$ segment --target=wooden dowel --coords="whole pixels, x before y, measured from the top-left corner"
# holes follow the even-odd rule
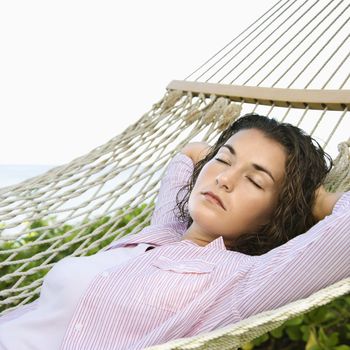
[[[167,87],[168,90],[180,90],[186,92],[191,92],[195,95],[202,93],[207,96],[213,95],[221,96],[229,98],[233,101],[241,102],[243,100],[247,103],[258,103],[262,105],[273,105],[281,107],[305,108],[307,105],[311,109],[323,110],[326,106],[330,110],[343,110],[347,107],[350,110],[350,90],[328,90],[271,88],[220,84],[172,80]]]

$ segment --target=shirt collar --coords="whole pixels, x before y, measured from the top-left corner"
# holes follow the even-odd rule
[[[210,249],[227,250],[222,236],[220,236],[211,242],[207,245],[204,247]]]
[[[137,244],[141,243],[150,244],[155,246],[159,246],[173,243],[177,242],[181,240],[182,235],[178,233],[172,228],[158,225],[154,225],[145,227],[142,231],[136,234],[132,234],[119,239],[107,246],[104,250],[126,246],[130,244]]]
[[[191,240],[183,240],[184,243],[190,245],[200,247],[204,249],[212,249],[223,250],[227,250],[226,245],[225,247],[224,241],[222,236],[220,236],[205,246],[201,246]]]
[[[137,244],[141,243],[150,244],[155,246],[159,246],[179,242],[182,238],[182,234],[177,232],[172,228],[163,226],[153,225],[144,228],[140,233],[126,236],[112,243],[103,250],[106,250],[126,246],[130,244]],[[227,250],[225,246],[224,241],[222,236],[220,236],[202,248],[207,249]],[[184,242],[187,242],[192,245],[198,246],[197,244],[189,240],[184,240]]]

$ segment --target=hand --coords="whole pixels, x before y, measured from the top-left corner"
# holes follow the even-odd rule
[[[343,192],[331,193],[327,192],[324,187],[323,185],[316,190],[315,195],[315,201],[314,206],[312,211],[313,213],[314,218],[318,221],[322,220],[324,218],[332,213],[335,204],[338,200],[343,194]]]
[[[184,154],[191,158],[194,164],[194,165],[199,161],[205,157],[208,153],[210,149],[210,145],[208,143],[204,142],[193,142],[188,144],[180,151]]]
[[[315,192],[315,200],[314,205],[312,211],[314,218],[318,221],[324,218],[323,211],[324,213],[324,204],[326,193],[324,186],[322,184]]]

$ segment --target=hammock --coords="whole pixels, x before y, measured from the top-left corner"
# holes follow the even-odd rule
[[[149,224],[161,177],[170,159],[188,142],[203,140],[213,144],[222,129],[242,114],[254,112],[297,125],[313,136],[335,158],[335,165],[326,182],[327,188],[332,191],[350,190],[349,140],[350,116],[349,1],[339,0],[325,1],[281,0],[183,81],[174,81],[169,84],[165,96],[134,124],[105,144],[70,162],[21,183],[0,189],[0,315],[32,301],[39,295],[43,278],[55,262],[68,255],[79,256],[94,254],[115,240],[127,234],[135,234]],[[152,349],[233,349],[278,326],[286,320],[350,292],[350,279],[346,279],[316,293],[308,298],[252,317],[237,324],[189,339],[179,339]]]

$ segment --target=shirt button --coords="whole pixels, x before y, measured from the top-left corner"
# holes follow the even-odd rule
[[[75,326],[75,330],[77,331],[81,331],[83,326],[81,323],[77,323]]]
[[[105,271],[103,273],[102,271],[102,276],[106,278],[107,277],[109,276],[109,273]]]

